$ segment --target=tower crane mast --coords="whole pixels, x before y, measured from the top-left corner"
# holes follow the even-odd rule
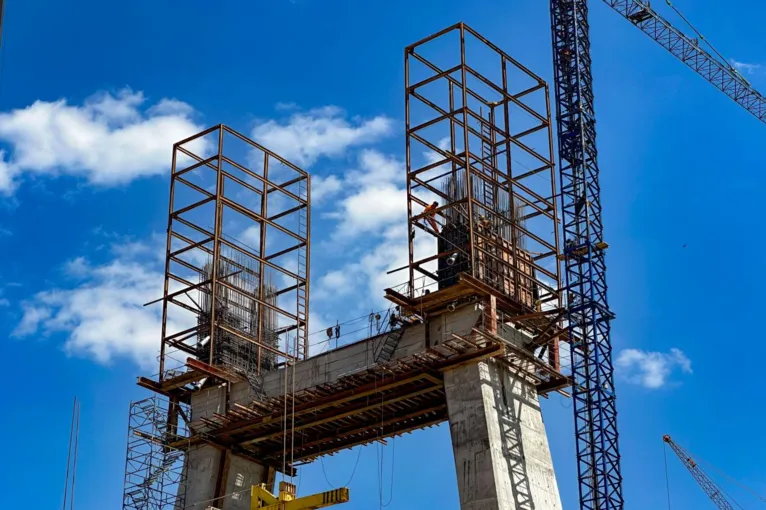
[[[668,434],[663,437],[664,442],[668,444],[679,459],[688,470],[711,500],[713,501],[720,510],[734,510],[734,508],[718,487],[704,472],[691,457],[690,453],[673,441]]]
[[[564,242],[564,286],[571,353],[571,364],[580,506],[581,510],[622,510],[624,505],[619,449],[609,321],[614,317],[608,306],[606,276],[605,251],[608,246],[604,239],[596,141],[596,124],[591,63],[587,0],[550,0],[554,70],[554,92],[556,101]],[[716,58],[701,47],[699,41],[685,35],[641,0],[602,0],[692,69],[762,121],[766,123],[766,99],[748,83],[746,79],[722,58]]]

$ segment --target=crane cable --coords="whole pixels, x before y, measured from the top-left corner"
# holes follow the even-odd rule
[[[713,465],[709,462],[695,455],[695,460],[699,463],[703,464],[731,482],[735,484],[744,490],[748,492],[754,497],[764,503],[766,503],[766,498],[751,488],[745,485]]]
[[[669,478],[667,458],[667,443],[663,441],[663,446],[664,464],[665,470],[666,486],[667,492],[668,510],[671,510],[671,502],[670,491]]]
[[[700,465],[700,462],[710,468],[748,492],[750,493],[762,502],[766,502],[766,499],[761,496],[752,489],[746,486],[721,470],[717,468],[707,461],[692,453],[676,443],[674,443],[683,453],[684,457],[685,457],[694,463],[694,467],[709,478]],[[728,498],[728,501],[732,503],[742,510],[745,509],[725,490],[716,484],[715,487],[719,492]],[[667,473],[667,462],[666,465],[666,480],[669,480]],[[686,462],[681,462],[689,469],[690,469]],[[669,484],[668,486],[668,499],[669,497]]]
[[[729,69],[749,85],[749,83],[735,67],[714,47],[710,41],[706,39],[702,33],[697,29],[679,9],[672,4],[670,0],[665,0],[667,4],[690,28],[698,37],[702,41],[709,47]]]

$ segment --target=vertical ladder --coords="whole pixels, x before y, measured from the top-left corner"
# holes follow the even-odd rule
[[[488,121],[484,117],[482,112],[480,115],[482,119],[481,123],[482,145],[481,149],[482,165],[482,173],[494,180],[494,148],[491,142],[487,142],[493,140],[494,131],[492,127],[492,112],[490,112]],[[488,210],[496,211],[496,200],[495,185],[482,178],[483,188],[483,202]],[[484,216],[488,216],[485,212],[481,212]]]
[[[307,344],[308,288],[308,277],[307,273],[308,265],[308,221],[307,217],[308,213],[308,203],[299,212],[298,236],[305,241],[304,247],[298,249],[298,268],[297,273],[299,277],[304,278],[304,282],[298,282],[298,287],[296,292],[297,298],[296,314],[297,318],[296,343],[296,357],[302,359],[308,357]],[[304,178],[298,182],[299,189],[297,194],[302,200],[307,201],[308,197],[307,183],[308,179]]]

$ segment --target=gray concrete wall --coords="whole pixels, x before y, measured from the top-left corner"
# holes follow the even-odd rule
[[[249,490],[251,486],[266,482],[267,474],[267,468],[236,456],[231,456],[225,494],[234,494],[230,497],[225,499],[224,503],[218,507],[224,510],[250,510],[250,501],[251,499]]]
[[[189,507],[196,504],[193,508],[201,510],[209,506],[223,510],[250,510],[250,490],[251,486],[267,482],[268,468],[233,455],[229,456],[229,464],[228,473],[223,494],[230,495],[220,500],[211,501],[215,496],[215,489],[221,457],[221,451],[211,446],[200,446],[191,448],[187,455],[187,461],[188,469],[187,473],[185,507]],[[196,503],[207,502],[203,504]]]
[[[461,506],[461,510],[562,510],[561,502],[538,398],[534,386],[514,376],[503,366],[492,360],[459,367],[445,373],[445,388]]]
[[[295,367],[295,390],[298,391],[334,381],[341,377],[365,369],[374,363],[374,346],[381,338],[374,337],[327,352],[297,363]],[[452,338],[452,333],[463,335],[469,334],[481,316],[482,311],[478,304],[459,309],[455,313],[439,316],[429,322],[430,333],[429,338],[432,347]],[[397,360],[426,350],[425,324],[408,327],[400,341],[392,358]],[[270,398],[284,394],[286,372],[282,369],[264,374],[263,392]],[[257,398],[247,382],[239,382],[232,387],[231,401],[245,405]],[[201,412],[211,412],[213,406],[202,403],[206,397],[198,394],[193,397],[193,406],[198,406]],[[288,371],[288,386],[292,392],[292,367]]]
[[[221,453],[218,449],[206,445],[204,446],[193,447],[187,452],[186,459],[187,467],[186,480],[185,507],[187,508],[196,503],[210,500],[215,497],[215,488]],[[220,508],[219,502],[210,502],[209,505]],[[196,505],[194,509],[204,509],[206,505]]]

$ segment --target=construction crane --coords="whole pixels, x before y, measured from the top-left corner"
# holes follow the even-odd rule
[[[676,455],[681,461],[709,497],[716,505],[720,510],[734,510],[734,508],[723,493],[718,487],[704,472],[693,459],[690,453],[673,441],[669,435],[665,435],[662,440],[668,444]]]
[[[561,187],[565,277],[563,291],[567,301],[567,315],[572,357],[571,363],[580,505],[581,510],[622,510],[624,504],[619,450],[609,322],[615,317],[608,307],[605,256],[607,244],[604,240],[600,196],[587,0],[551,0],[551,18],[554,60],[555,94]],[[759,119],[766,123],[766,99],[714,50],[715,56],[701,47],[701,35],[695,30],[699,40],[688,37],[655,12],[648,3],[637,0],[603,0],[606,4]]]

